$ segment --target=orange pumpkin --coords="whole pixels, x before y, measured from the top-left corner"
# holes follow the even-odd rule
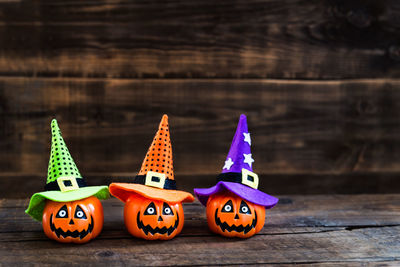
[[[209,228],[214,232],[221,235],[229,237],[234,237],[247,238],[252,236],[257,233],[263,228],[265,220],[265,207],[251,203],[234,194],[227,191],[225,191],[210,196],[207,203],[206,211]]]
[[[154,240],[158,239],[163,240],[167,240],[171,239],[181,232],[184,222],[184,213],[181,203],[170,203],[159,200],[149,199],[139,195],[134,194],[127,199],[124,210],[124,216],[125,224],[128,230],[133,236],[149,240]]]
[[[45,234],[50,238],[63,243],[85,243],[96,237],[102,231],[104,217],[102,204],[96,197],[93,196],[80,200],[68,202],[58,202],[47,200],[44,210],[42,223]]]

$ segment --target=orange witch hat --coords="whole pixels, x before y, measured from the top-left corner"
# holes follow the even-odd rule
[[[124,202],[126,202],[130,195],[134,193],[141,195],[147,198],[165,201],[174,203],[181,202],[192,202],[194,199],[193,195],[187,192],[176,190],[176,183],[174,179],[172,152],[168,121],[168,116],[163,114],[158,130],[150,147],[145,157],[140,170],[133,183],[112,183],[109,188],[111,194]]]

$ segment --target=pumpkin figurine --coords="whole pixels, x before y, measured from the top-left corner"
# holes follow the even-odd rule
[[[87,186],[85,181],[82,177],[74,162],[62,137],[61,132],[55,119],[51,121],[52,137],[51,153],[50,157],[47,178],[44,192],[35,193],[31,198],[28,208],[25,212],[38,221],[42,221],[44,233],[50,238],[63,243],[85,243],[96,237],[102,230],[104,217],[102,205],[99,199],[105,199],[109,197],[108,186]]]
[[[171,239],[181,232],[184,222],[184,214],[182,206],[182,202],[190,202],[194,201],[194,197],[190,193],[176,190],[176,183],[174,179],[172,152],[168,122],[168,116],[164,115],[160,123],[159,128],[142,164],[140,171],[132,183],[112,183],[109,188],[111,194],[125,203],[124,210],[124,217],[125,225],[128,230],[133,236],[149,240],[167,240]]]
[[[277,204],[279,199],[257,190],[259,181],[258,175],[253,172],[252,166],[253,160],[250,147],[251,145],[250,133],[248,131],[246,115],[241,115],[239,121],[235,135],[232,142],[231,147],[222,170],[222,173],[217,176],[217,184],[210,188],[200,189],[198,188],[194,189],[195,195],[206,208],[207,221],[210,229],[216,233],[228,237],[248,238],[259,232],[263,228],[265,220],[265,210],[271,208]]]

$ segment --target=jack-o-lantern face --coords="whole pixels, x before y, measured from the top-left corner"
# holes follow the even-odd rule
[[[165,240],[171,239],[181,232],[184,222],[184,215],[182,205],[181,203],[170,203],[146,198],[135,194],[130,197],[125,204],[124,213],[125,224],[129,232],[134,236],[150,240],[154,240],[158,239]]]
[[[226,191],[210,196],[208,200],[206,211],[209,228],[214,232],[228,237],[234,237],[247,238],[252,236],[260,231],[264,225],[265,219],[265,207],[251,203],[232,193]]]
[[[45,234],[50,238],[63,243],[84,243],[89,241],[97,236],[101,232],[103,224],[103,209],[100,201],[95,197],[93,196],[86,199],[69,202],[56,202],[48,200],[46,203],[43,214],[43,219],[42,223]]]

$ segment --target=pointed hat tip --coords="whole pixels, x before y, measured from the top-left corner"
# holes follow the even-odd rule
[[[165,113],[162,118],[160,123],[160,127],[163,125],[168,125],[168,117]]]
[[[239,119],[238,126],[239,128],[239,126],[242,127],[239,125],[246,125],[247,128],[247,119],[246,115],[242,114],[241,114]]]
[[[56,119],[54,117],[51,122],[51,127],[54,128],[59,128],[58,125],[58,123]]]

